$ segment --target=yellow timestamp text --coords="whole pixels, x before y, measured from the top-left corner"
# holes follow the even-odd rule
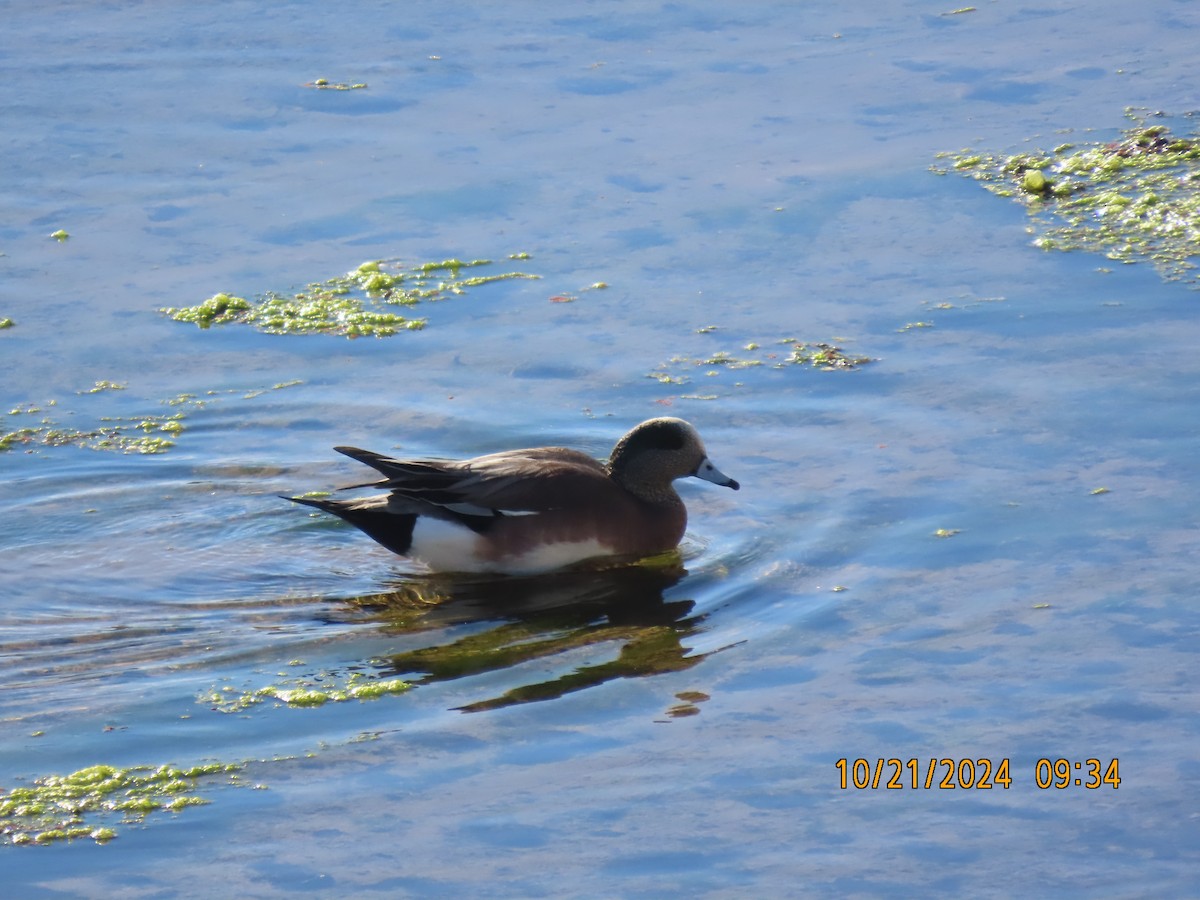
[[[1011,762],[1007,757],[996,760],[985,758],[913,758],[838,759],[835,763],[840,789],[878,789],[897,790],[964,789],[971,790],[1010,789],[1014,781]],[[1040,789],[1079,787],[1094,789],[1105,787],[1118,788],[1121,782],[1118,758],[1105,761],[1094,758],[1077,761],[1064,758],[1040,758],[1034,767],[1034,784]]]

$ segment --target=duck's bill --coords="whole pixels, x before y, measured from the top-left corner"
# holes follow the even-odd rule
[[[699,465],[693,475],[698,478],[711,482],[718,485],[728,487],[734,490],[739,490],[740,486],[737,481],[727,476],[716,467],[712,463],[709,459],[705,458]]]

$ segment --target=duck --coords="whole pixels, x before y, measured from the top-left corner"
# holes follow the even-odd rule
[[[375,469],[383,479],[342,489],[373,487],[388,492],[345,501],[301,495],[283,498],[342,518],[394,553],[417,560],[434,572],[532,575],[616,556],[634,560],[675,550],[687,526],[687,511],[673,484],[679,478],[694,477],[737,491],[741,485],[714,466],[696,429],[682,418],[656,417],[638,424],[617,441],[606,463],[578,450],[555,446],[508,450],[464,460],[400,459],[349,446],[336,446],[334,450]]]

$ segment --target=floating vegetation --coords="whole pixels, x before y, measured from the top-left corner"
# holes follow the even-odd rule
[[[842,348],[825,343],[805,344],[793,341],[791,355],[787,362],[794,365],[809,365],[822,370],[849,369],[871,362],[870,357],[848,356],[843,352]]]
[[[541,277],[520,272],[465,276],[463,270],[491,266],[491,260],[446,260],[405,267],[394,260],[368,261],[346,275],[311,284],[291,295],[270,292],[251,300],[221,292],[196,306],[159,310],[177,321],[190,322],[202,328],[233,323],[249,325],[269,334],[323,333],[357,337],[365,336],[386,337],[403,330],[417,330],[425,327],[425,319],[410,318],[394,310],[398,307],[410,308],[422,302],[465,294],[471,288],[508,279],[532,279]],[[515,254],[516,258],[528,258],[528,254]]]
[[[8,411],[10,417],[42,416],[34,424],[22,425],[8,430],[0,424],[0,452],[22,447],[31,452],[40,447],[74,446],[93,450],[148,455],[164,453],[175,445],[175,440],[185,429],[186,411],[125,417],[97,416],[86,427],[69,427],[62,424],[57,415],[73,416],[76,412],[70,409],[60,414],[57,400],[51,399],[40,405],[32,403],[20,404]],[[200,409],[224,395],[241,394],[246,400],[264,393],[265,389],[246,392],[241,390],[209,391],[203,399],[192,394],[183,394],[159,402],[166,407]],[[125,385],[109,381],[97,381],[91,389],[75,392],[83,397],[112,390],[125,390]],[[271,390],[293,386],[302,382],[292,381],[274,385]]]
[[[62,243],[68,240],[70,236],[65,230],[60,229],[48,235],[52,238]]]
[[[364,83],[333,83],[324,78],[318,78],[311,82],[305,83],[305,87],[321,90],[330,90],[345,91],[352,90],[365,89],[369,86]]]
[[[785,338],[774,343],[775,349],[765,349],[757,342],[748,342],[737,353],[722,350],[704,357],[677,356],[661,364],[646,376],[663,384],[682,385],[691,383],[692,375],[699,373],[706,377],[718,377],[725,371],[746,369],[766,366],[777,369],[799,366],[809,367],[823,370],[852,369],[871,361],[869,357],[847,355],[840,347],[827,343],[803,343],[794,338]],[[710,333],[716,330],[716,326],[708,326],[697,333]]]
[[[372,678],[360,672],[353,672],[344,678],[337,673],[323,672],[307,678],[293,678],[252,690],[243,690],[230,685],[214,688],[199,697],[197,701],[223,713],[238,712],[268,702],[295,708],[323,706],[327,703],[373,700],[384,696],[406,692],[411,688],[411,684],[400,679],[386,679]]]
[[[1092,251],[1124,263],[1151,262],[1165,279],[1200,284],[1195,259],[1200,253],[1200,136],[1174,136],[1166,125],[1148,125],[1130,110],[1126,113],[1138,124],[1124,131],[1119,141],[1075,145],[1066,142],[1049,151],[1040,150],[1008,156],[968,151],[938,154],[952,164],[932,168],[938,175],[953,171],[979,181],[988,191],[1023,202],[1036,222],[1034,244],[1044,249]]]
[[[202,779],[225,776],[229,783],[237,783],[237,776],[243,767],[239,764],[208,763],[186,768],[170,766],[121,768],[105,765],[90,766],[68,775],[41,777],[28,787],[14,787],[0,795],[0,836],[13,844],[44,844],[86,837],[103,844],[117,835],[110,822],[139,822],[152,812],[180,810],[209,802],[195,793]],[[99,823],[88,821],[99,818]]]
[[[0,330],[14,327],[15,323],[11,318],[4,317],[0,319]]]
[[[125,390],[128,385],[105,380],[95,382],[92,388],[75,392],[80,395],[100,393],[106,390]]]
[[[555,303],[569,303],[574,302],[579,299],[579,294],[591,291],[608,289],[609,285],[605,282],[601,281],[592,284],[582,289],[575,294],[558,294],[550,297],[548,302]]]
[[[1006,302],[1006,298],[1002,296],[982,297],[971,294],[961,294],[955,299],[959,302],[953,302],[945,300],[936,302],[927,300],[921,301],[921,305],[938,310],[961,310],[970,309],[987,304]],[[929,322],[908,323],[910,327],[932,327],[933,323]]]
[[[96,450],[142,454],[156,454],[164,452],[174,446],[174,441],[159,432],[175,436],[183,430],[182,413],[171,416],[158,416],[126,418],[101,417],[102,424],[92,429],[61,428],[53,418],[43,418],[37,425],[20,427],[0,435],[0,451],[12,450],[15,446],[34,447],[76,446]],[[19,409],[9,414],[20,414]]]
[[[966,310],[987,304],[1005,302],[1005,297],[982,297],[965,294],[958,297],[959,302],[922,300],[921,305],[930,309],[941,311]],[[896,329],[897,333],[903,334],[919,330],[935,329],[935,322],[927,320],[921,320],[907,323]]]

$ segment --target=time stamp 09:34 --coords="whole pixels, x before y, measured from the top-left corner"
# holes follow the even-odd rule
[[[919,759],[915,758],[838,759],[835,764],[841,789],[998,789],[1009,790],[1014,782],[1010,760],[935,758]],[[1089,789],[1120,788],[1119,759],[1104,760],[1093,758],[1081,760],[1040,758],[1033,767],[1033,783],[1040,789],[1065,789],[1073,787]]]

